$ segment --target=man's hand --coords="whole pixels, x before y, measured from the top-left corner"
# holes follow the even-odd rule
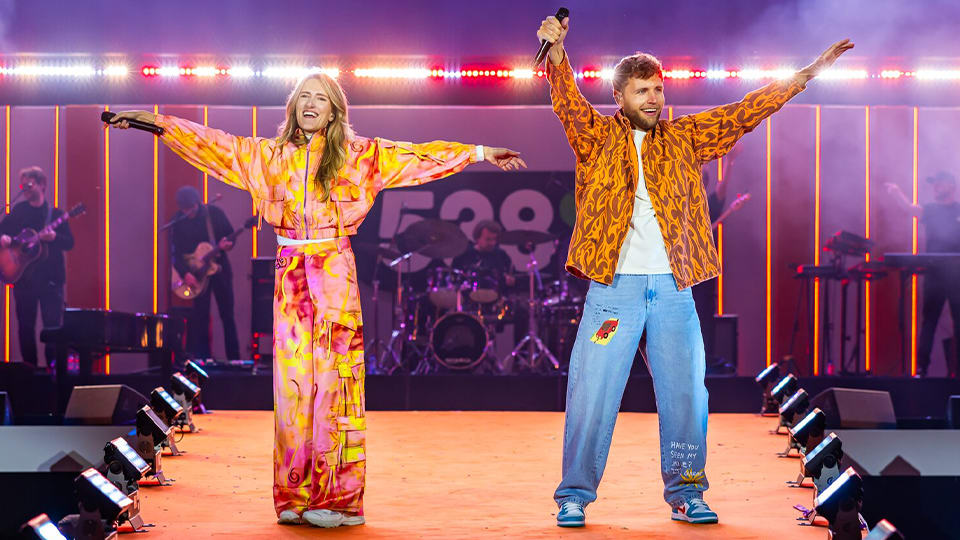
[[[561,22],[554,16],[550,16],[543,20],[537,34],[538,40],[545,40],[553,44],[548,54],[550,62],[554,65],[559,65],[564,59],[564,52],[563,41],[569,29],[569,15]]]
[[[46,230],[39,232],[38,237],[41,241],[49,243],[54,241],[56,237],[55,231],[49,230]]]
[[[183,282],[187,285],[192,288],[197,288],[199,284],[197,280],[192,273],[187,272],[183,278]]]
[[[218,244],[221,250],[225,251],[229,251],[234,246],[233,242],[229,241],[227,237],[225,237],[220,240]]]
[[[506,171],[527,167],[526,163],[519,157],[520,153],[506,148],[491,147],[483,145],[485,160],[493,164]]]
[[[123,111],[117,113],[106,125],[121,129],[126,129],[130,127],[128,120],[136,120],[152,124],[155,123],[156,118],[156,114],[146,111]]]
[[[798,73],[809,80],[818,75],[823,71],[830,68],[841,55],[850,49],[854,48],[854,44],[848,39],[844,39],[832,45],[825,51],[812,63],[799,71]]]
[[[11,245],[12,241],[11,237],[5,234],[4,235],[0,235],[0,247],[8,247]]]

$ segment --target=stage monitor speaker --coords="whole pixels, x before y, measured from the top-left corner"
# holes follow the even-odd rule
[[[64,424],[105,425],[135,424],[137,410],[148,404],[150,400],[127,385],[109,385],[75,386],[71,394],[64,417]]]
[[[0,425],[12,425],[12,421],[13,417],[12,412],[12,407],[10,401],[10,397],[8,393],[4,391],[0,391]]]
[[[947,421],[950,428],[955,429],[960,429],[960,395],[952,395],[948,397],[947,416]]]
[[[276,265],[276,259],[268,257],[251,258],[251,333],[272,334],[273,330],[273,308]]]
[[[960,539],[960,512],[956,511],[957,492],[960,487],[960,461],[956,456],[960,443],[960,431],[945,429],[871,430],[835,430],[843,445],[842,469],[852,466],[863,479],[864,496],[861,513],[871,526],[884,517],[894,523],[906,538],[939,539]]]
[[[818,407],[826,414],[826,429],[891,429],[896,428],[897,424],[892,402],[889,392],[881,391],[841,388],[830,388],[814,396],[810,401],[810,409]]]
[[[124,437],[131,442],[131,426],[0,426],[0,527],[0,539],[19,538],[16,533],[20,525],[42,512],[47,513],[54,522],[68,514],[77,512],[76,490],[74,480],[82,471],[90,467],[102,468],[105,444],[118,437]]]
[[[734,373],[738,364],[738,315],[725,314],[723,315],[714,316],[714,347],[713,352],[715,356],[723,360],[724,364],[732,367]]]

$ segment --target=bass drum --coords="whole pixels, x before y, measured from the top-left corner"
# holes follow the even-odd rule
[[[441,365],[453,370],[465,370],[472,369],[480,363],[488,346],[489,338],[486,328],[478,318],[471,314],[460,312],[451,312],[438,319],[433,327],[430,338],[431,350],[436,361]]]

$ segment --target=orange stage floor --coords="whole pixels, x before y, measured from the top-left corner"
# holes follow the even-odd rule
[[[698,526],[672,522],[661,494],[656,415],[644,413],[622,413],[619,418],[599,500],[587,508],[587,527],[578,530],[556,528],[552,493],[559,480],[563,415],[552,412],[368,412],[368,480],[365,504],[367,525],[326,530],[303,526],[277,526],[271,498],[272,411],[218,411],[211,415],[196,417],[202,432],[185,436],[178,446],[188,454],[163,459],[165,474],[177,480],[172,487],[143,487],[143,519],[158,524],[143,538],[300,538],[320,536],[394,538],[558,537],[595,538],[825,538],[827,529],[796,526],[794,504],[811,505],[812,489],[789,489],[783,481],[797,476],[798,459],[778,459],[774,454],[785,446],[785,437],[768,434],[776,419],[740,414],[711,415],[707,471],[712,485],[705,498],[721,517],[718,525]]]

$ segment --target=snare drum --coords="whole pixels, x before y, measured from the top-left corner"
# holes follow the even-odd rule
[[[469,298],[474,302],[481,304],[488,304],[496,302],[500,297],[501,282],[498,272],[488,269],[475,269],[467,273],[467,281],[470,285],[470,289]]]
[[[451,312],[438,319],[431,332],[430,343],[432,354],[438,363],[450,369],[459,370],[471,369],[479,364],[483,357],[489,342],[488,332],[483,324],[478,318],[471,314],[460,312]]]
[[[436,267],[428,274],[427,285],[427,291],[430,302],[440,309],[458,309],[458,297],[463,286],[464,280],[463,272],[458,269],[446,267]]]

